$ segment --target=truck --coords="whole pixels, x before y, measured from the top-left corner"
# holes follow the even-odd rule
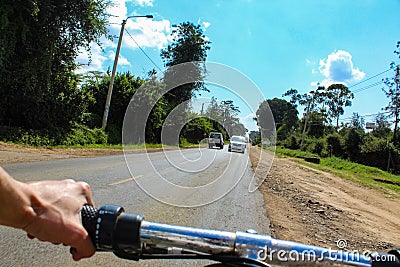
[[[219,132],[211,132],[208,139],[208,146],[210,149],[214,147],[215,146],[221,148],[219,149],[223,149],[224,144],[223,135],[223,134]]]

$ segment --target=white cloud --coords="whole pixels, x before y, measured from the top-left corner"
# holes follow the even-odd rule
[[[135,3],[141,6],[149,6],[153,7],[153,0],[135,0]]]
[[[327,59],[321,59],[319,63],[319,69],[320,73],[324,75],[327,81],[320,82],[321,84],[330,82],[331,83],[346,83],[358,81],[364,78],[365,73],[358,69],[354,67],[352,60],[352,56],[348,51],[338,50],[329,55],[328,55]]]
[[[121,65],[127,66],[131,66],[131,64],[128,60],[128,59],[123,56],[120,54],[119,53],[118,62],[118,66],[123,66]],[[110,61],[114,61],[115,59],[115,52],[113,51],[109,51],[108,54],[108,58]]]
[[[250,131],[258,131],[258,127],[256,123],[253,118],[257,116],[253,113],[250,113],[242,117],[239,117],[240,121],[245,127],[247,129]]]
[[[169,40],[168,37],[171,31],[170,21],[165,19],[160,21],[146,18],[130,18],[126,24],[126,29],[141,47],[156,47],[159,49],[166,46]],[[130,15],[136,15],[134,14],[128,14],[126,3],[134,1],[132,0],[115,0],[115,5],[107,10],[112,16],[109,21],[111,24],[109,28],[110,32],[113,36],[119,36],[122,20],[126,18]],[[138,48],[137,46],[130,36],[125,31],[123,40],[126,45],[134,49]],[[134,3],[143,6],[153,6],[153,0],[135,0]]]
[[[307,58],[306,59],[306,66],[312,66],[312,67],[311,73],[313,74],[315,74],[319,73],[317,69],[315,68],[317,64],[316,62],[311,60]]]
[[[134,14],[128,13],[127,3],[132,3],[143,6],[152,6],[154,1],[152,0],[113,0],[113,5],[106,10],[111,15],[109,19],[110,26],[108,26],[109,34],[115,37],[113,41],[103,38],[101,39],[103,51],[95,44],[92,45],[92,62],[90,66],[82,66],[76,73],[80,73],[93,70],[104,71],[114,59],[114,55],[120,33],[122,21],[131,15],[136,15]],[[171,39],[169,35],[171,31],[171,25],[169,20],[162,20],[158,21],[146,18],[131,18],[127,21],[125,29],[131,34],[132,38],[125,32],[123,38],[122,49],[127,48],[138,49],[137,44],[131,39],[133,38],[142,48],[150,47],[160,49],[167,46]],[[88,64],[88,56],[86,51],[82,51],[78,57],[77,62]],[[120,54],[118,65],[124,65],[131,66],[130,62]],[[112,50],[112,57],[110,57],[110,53]],[[104,66],[107,62],[107,66]]]
[[[204,21],[203,24],[203,25],[206,30],[209,26],[210,28],[211,23],[209,22]]]
[[[156,21],[143,18],[141,20],[140,18],[134,21],[128,21],[126,28],[131,35],[124,37],[125,44],[132,48],[136,49],[138,48],[136,44],[132,39],[132,38],[142,47],[156,47],[160,49],[164,47],[168,44],[169,38],[169,34],[171,31],[171,26],[169,20]]]
[[[120,24],[124,18],[125,19],[128,15],[127,14],[128,12],[126,4],[127,2],[131,2],[131,0],[113,0],[113,2],[112,6],[107,9],[107,12],[112,15],[111,16],[109,19],[110,24],[111,23],[115,23]],[[115,27],[119,28],[119,26],[114,25]]]
[[[107,57],[103,55],[101,49],[97,44],[93,44],[92,46],[91,59],[90,65],[88,65],[89,61],[89,55],[87,51],[86,50],[82,50],[75,61],[79,64],[85,64],[83,65],[77,69],[76,73],[84,73],[90,71],[103,71],[103,62],[107,60]]]

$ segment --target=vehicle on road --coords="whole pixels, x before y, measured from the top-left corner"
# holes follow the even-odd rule
[[[230,142],[228,147],[228,151],[231,152],[239,152],[244,153],[246,148],[246,138],[241,136],[233,136],[230,138]]]
[[[224,143],[223,134],[219,132],[211,132],[208,139],[208,146],[210,149],[214,147],[215,146],[221,148],[219,149],[223,149]]]
[[[122,258],[135,261],[148,259],[175,259],[210,260],[218,262],[207,266],[211,267],[234,266],[250,266],[254,267],[261,266],[293,266],[325,266],[330,263],[337,263],[341,265],[372,267],[384,266],[388,267],[400,266],[400,250],[392,250],[387,253],[370,252],[366,253],[360,253],[356,251],[346,251],[326,248],[272,238],[271,236],[258,234],[253,230],[231,232],[219,230],[186,227],[146,221],[142,215],[125,213],[123,207],[111,205],[102,206],[99,210],[86,204],[81,211],[82,222],[89,235],[98,251],[109,251]]]

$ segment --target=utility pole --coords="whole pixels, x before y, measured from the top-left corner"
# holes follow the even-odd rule
[[[396,73],[395,78],[394,80],[396,85],[395,100],[395,109],[394,113],[395,117],[395,124],[393,134],[393,143],[395,147],[397,143],[397,126],[399,118],[399,107],[400,97],[399,92],[400,74],[400,66],[397,66],[396,69]]]
[[[115,78],[118,61],[121,46],[122,42],[123,33],[124,33],[126,23],[129,18],[145,17],[146,18],[153,18],[153,16],[151,15],[147,15],[143,16],[130,16],[126,18],[126,19],[122,21],[121,29],[118,42],[116,53],[113,66],[112,73],[109,86],[103,117],[102,124],[102,129],[105,130],[107,125],[107,121],[110,107],[111,99],[113,88],[114,80]]]

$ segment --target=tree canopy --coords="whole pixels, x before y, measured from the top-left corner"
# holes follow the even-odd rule
[[[270,127],[271,111],[275,122],[275,126],[277,130],[278,140],[282,140],[288,137],[288,136],[297,126],[298,120],[297,116],[298,112],[294,104],[282,99],[275,98],[263,101],[260,105],[256,113],[258,126],[262,129],[266,129]]]
[[[205,74],[205,68],[200,62],[205,61],[207,57],[207,51],[210,49],[209,42],[204,34],[200,25],[195,25],[190,22],[185,22],[178,25],[173,25],[173,30],[171,34],[174,41],[161,51],[161,56],[167,69],[164,76],[164,81],[167,87],[173,89],[165,96],[168,103],[173,107],[192,98],[195,91],[202,90],[206,90],[203,86],[202,80]],[[181,63],[188,63],[182,72],[177,72],[177,68],[170,68]],[[189,79],[196,82],[175,86],[182,79],[186,80]]]
[[[5,0],[0,5],[0,18],[1,22],[0,41],[0,95],[0,124],[4,125],[38,129],[57,127],[68,127],[70,123],[78,118],[85,107],[85,98],[78,88],[77,78],[73,72],[76,66],[75,59],[81,48],[89,50],[91,42],[99,42],[100,37],[107,33],[106,26],[108,15],[105,11],[109,1],[93,0],[62,0],[44,1],[40,0],[20,1],[22,0],[12,1]]]

